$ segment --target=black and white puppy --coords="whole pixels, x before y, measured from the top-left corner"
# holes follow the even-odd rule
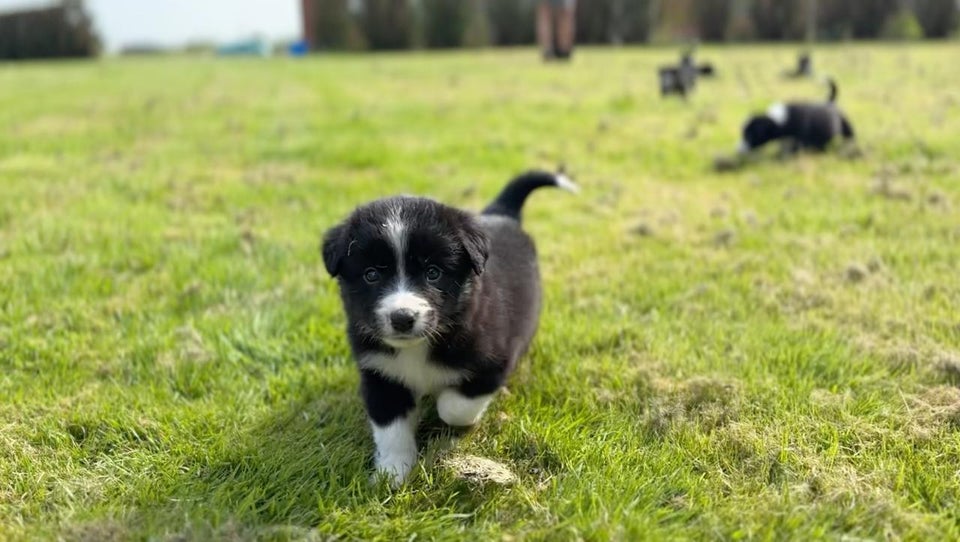
[[[855,137],[852,125],[840,109],[836,106],[837,86],[833,80],[827,80],[831,92],[826,103],[797,102],[772,104],[765,114],[752,117],[745,125],[742,132],[742,140],[738,148],[739,154],[745,154],[758,148],[773,140],[783,140],[785,150],[794,151],[805,148],[823,151],[831,141],[840,136],[849,142]]]
[[[323,238],[322,253],[326,270],[337,279],[346,316],[349,342],[360,371],[361,389],[376,446],[376,469],[397,486],[409,473],[417,461],[416,433],[418,400],[427,395],[435,395],[439,417],[450,426],[474,426],[527,349],[538,326],[541,297],[540,280],[534,243],[521,227],[521,209],[528,195],[537,188],[551,186],[576,191],[576,186],[565,175],[533,171],[515,178],[479,216],[428,199],[413,197],[394,197],[377,200],[356,209],[345,221],[329,230]]]

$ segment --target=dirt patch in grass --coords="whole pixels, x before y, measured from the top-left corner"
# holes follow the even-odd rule
[[[894,182],[892,175],[886,172],[880,172],[871,187],[870,191],[873,195],[893,200],[908,202],[913,199],[913,194],[906,188]]]
[[[944,353],[938,361],[937,368],[944,377],[953,385],[960,385],[960,354],[954,353]]]
[[[738,419],[742,403],[742,396],[739,383],[729,380],[707,377],[696,377],[680,382],[657,380],[653,381],[654,395],[645,413],[645,421],[650,428],[659,433],[663,433],[679,426],[693,424],[706,431],[721,427]]]
[[[908,418],[907,432],[913,437],[920,440],[930,440],[943,430],[960,431],[960,388],[952,386],[936,386],[925,390],[921,393],[907,398]]]
[[[71,525],[64,530],[61,540],[67,540],[77,542],[117,542],[131,539],[131,534],[127,528],[119,522],[112,520],[102,520],[100,521],[88,522]]]
[[[448,469],[459,479],[481,484],[511,485],[517,482],[517,476],[504,464],[487,458],[471,455],[454,455],[441,459],[441,465]]]
[[[853,345],[863,353],[881,359],[893,372],[918,371],[932,381],[941,382],[945,381],[955,385],[960,384],[960,354],[944,348],[938,344],[927,342],[910,342],[895,336],[889,337],[873,334],[861,334],[854,338]]]

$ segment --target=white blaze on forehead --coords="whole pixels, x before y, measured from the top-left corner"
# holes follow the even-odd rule
[[[767,111],[767,116],[772,120],[779,125],[783,125],[787,122],[788,114],[787,108],[785,104],[779,102],[771,105]]]
[[[385,235],[388,242],[392,247],[395,254],[397,265],[397,274],[403,279],[403,262],[406,249],[406,243],[407,237],[406,226],[399,216],[399,210],[396,210],[383,226]]]

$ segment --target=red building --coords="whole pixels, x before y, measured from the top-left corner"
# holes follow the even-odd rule
[[[314,0],[301,0],[302,14],[302,34],[303,38],[307,43],[311,49],[315,49],[317,44],[317,38],[316,33],[318,17],[318,7]]]

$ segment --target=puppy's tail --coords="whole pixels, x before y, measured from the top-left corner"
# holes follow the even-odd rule
[[[825,80],[825,84],[828,86],[829,92],[827,100],[828,103],[835,103],[838,95],[838,87],[836,83],[833,78],[827,77]]]
[[[520,221],[522,208],[527,197],[535,190],[542,187],[555,187],[577,193],[580,188],[562,172],[554,173],[543,171],[532,170],[518,176],[508,183],[493,202],[483,210],[482,215],[496,215],[508,217]]]

